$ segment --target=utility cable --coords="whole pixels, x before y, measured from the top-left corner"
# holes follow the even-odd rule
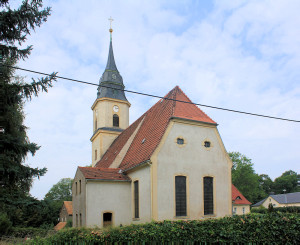
[[[192,104],[199,106],[226,111],[243,114],[254,116],[266,118],[287,121],[300,123],[300,120],[298,120],[283,118],[272,116],[260,114],[241,111],[225,108],[207,105],[196,103],[185,101],[178,100],[150,94],[139,92],[123,89],[113,88],[113,89],[135,94],[151,97],[156,98],[170,100],[183,103]],[[75,82],[80,83],[91,85],[99,87],[112,88],[109,86],[101,85],[97,84],[69,78],[55,75],[57,76],[54,77],[61,79]],[[31,70],[18,67],[5,65],[5,66],[24,71],[47,76],[50,76],[50,74],[45,73]]]

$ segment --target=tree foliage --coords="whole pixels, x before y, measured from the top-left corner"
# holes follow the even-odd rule
[[[72,199],[72,185],[73,179],[69,178],[62,178],[57,184],[53,185],[53,186],[45,196],[45,199],[49,200],[53,200],[60,201],[58,200],[67,201],[71,201]]]
[[[17,217],[20,212],[24,212],[27,204],[34,205],[36,199],[29,197],[29,192],[33,179],[41,176],[46,173],[46,168],[33,168],[24,164],[26,158],[28,153],[34,155],[39,148],[38,144],[30,142],[26,132],[27,128],[24,124],[24,117],[23,106],[26,99],[30,99],[41,91],[46,91],[50,87],[55,79],[56,73],[50,75],[27,83],[21,78],[15,75],[15,70],[13,67],[17,64],[18,60],[27,58],[32,50],[32,46],[22,47],[28,35],[45,21],[50,14],[50,8],[42,9],[42,0],[23,1],[17,9],[11,9],[8,0],[1,0],[0,3],[0,45],[1,49],[0,58],[1,63],[0,66],[0,106],[1,110],[0,125],[0,204],[1,212],[5,212],[12,220],[14,226],[18,221]],[[21,207],[23,204],[22,208],[16,208],[13,206]],[[28,219],[31,215],[28,212]]]
[[[298,181],[300,181],[300,175],[295,172],[291,170],[284,172],[281,176],[275,179],[274,184],[274,192],[277,194],[287,193],[296,192],[300,191],[300,187],[298,185]]]
[[[253,166],[253,164],[250,159],[238,152],[230,152],[229,155],[230,156],[233,163],[232,170],[232,182],[250,202],[254,203],[257,202],[265,196],[265,194],[260,187],[259,182],[259,177],[255,172]]]

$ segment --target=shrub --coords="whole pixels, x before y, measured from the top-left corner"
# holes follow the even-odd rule
[[[296,213],[300,214],[300,207],[294,206],[290,206],[288,207],[274,207],[272,211],[273,212],[290,213]],[[268,213],[268,209],[267,209],[263,207],[258,207],[260,208],[253,208],[251,209],[251,213],[259,213],[264,214]]]
[[[263,214],[247,215],[205,220],[183,221],[172,221],[154,222],[138,225],[132,225],[105,230],[86,228],[72,228],[64,229],[51,236],[44,238],[40,238],[30,241],[29,244],[118,244],[139,244],[143,243],[152,244],[166,244],[173,242],[179,244],[210,243],[254,243],[277,244],[300,244],[300,214],[294,214],[270,213],[272,214]]]
[[[0,213],[0,236],[4,236],[8,234],[10,231],[12,227],[12,223],[9,219],[6,213]]]

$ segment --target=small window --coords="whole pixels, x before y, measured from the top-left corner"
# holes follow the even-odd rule
[[[95,150],[95,160],[97,160],[97,150]]]
[[[243,207],[242,210],[243,210],[243,214],[245,214],[245,207]]]
[[[80,212],[80,228],[82,225],[82,214]]]
[[[186,192],[186,177],[184,176],[175,176],[175,200],[176,212],[176,216],[187,216],[187,204],[186,199],[187,201]]]
[[[79,194],[81,194],[81,180],[79,180]]]
[[[213,192],[213,178],[211,177],[205,177],[203,178],[204,196],[204,215],[209,215],[214,213],[214,209]]]
[[[184,144],[184,139],[182,138],[177,138],[177,144],[182,145]]]
[[[108,212],[104,213],[103,214],[103,227],[111,226],[112,224],[112,213]]]
[[[119,127],[119,116],[116,114],[114,114],[113,117],[113,127]]]
[[[236,214],[237,209],[238,208],[234,207],[233,214]]]
[[[134,181],[134,218],[139,218],[139,183],[138,181]]]
[[[97,126],[97,118],[95,121],[95,131],[96,131],[98,127]]]
[[[204,145],[206,148],[210,148],[211,146],[211,142],[210,141],[206,141],[205,140]]]
[[[236,200],[241,200],[241,197],[239,196],[237,196]]]
[[[78,214],[76,214],[76,227],[78,227]]]
[[[77,182],[75,182],[75,190],[76,196],[78,193],[77,186]]]

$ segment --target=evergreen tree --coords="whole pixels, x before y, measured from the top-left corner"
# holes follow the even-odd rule
[[[32,182],[35,177],[40,177],[46,173],[46,168],[32,168],[24,163],[26,157],[28,153],[34,154],[40,148],[37,144],[30,142],[26,134],[26,127],[23,123],[24,117],[23,106],[26,99],[30,100],[33,96],[37,96],[40,91],[46,91],[50,87],[55,79],[56,73],[50,75],[36,80],[33,79],[31,83],[25,83],[22,78],[15,76],[15,71],[14,67],[18,60],[27,58],[32,50],[32,46],[22,48],[27,36],[33,30],[47,20],[47,18],[50,14],[50,8],[43,9],[41,0],[23,1],[17,9],[11,9],[8,0],[0,0],[0,52],[0,94],[0,109],[0,191],[0,212],[5,212],[10,216],[16,215],[18,212],[22,212],[24,206],[19,198],[24,198],[23,202],[27,201],[32,202],[31,198],[27,199]],[[16,203],[21,203],[19,210]],[[12,213],[13,209],[16,213]]]

